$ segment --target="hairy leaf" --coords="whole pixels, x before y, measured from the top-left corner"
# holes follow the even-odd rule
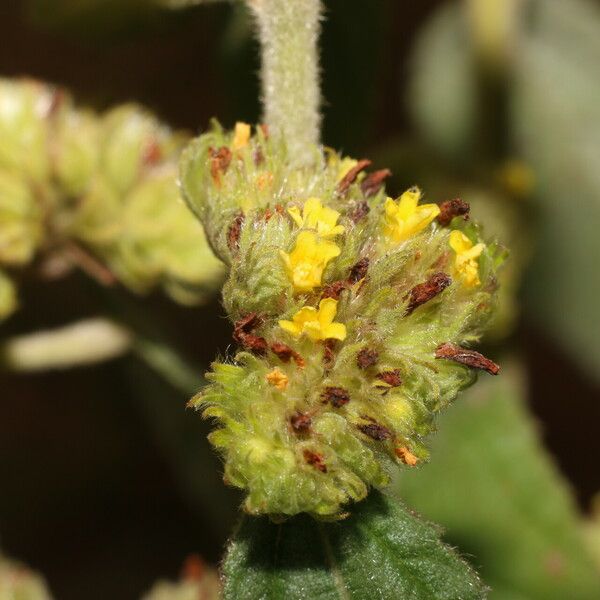
[[[600,580],[580,534],[579,515],[565,483],[542,448],[534,425],[523,403],[522,374],[515,364],[508,368],[504,359],[505,368],[502,377],[484,382],[471,390],[442,419],[439,433],[433,445],[431,463],[423,468],[402,474],[397,488],[405,501],[428,517],[448,528],[447,538],[473,556],[483,578],[492,588],[491,598],[495,600],[562,600],[568,598],[586,600],[600,597]]]
[[[438,528],[420,520],[401,505],[379,493],[372,493],[367,500],[357,505],[349,520],[339,523],[323,523],[306,516],[298,517],[281,524],[274,524],[266,518],[246,518],[231,544],[223,568],[225,579],[224,600],[284,599],[288,600],[313,599],[399,599],[408,600],[469,599],[484,598],[486,590],[477,576],[452,549],[441,543]]]

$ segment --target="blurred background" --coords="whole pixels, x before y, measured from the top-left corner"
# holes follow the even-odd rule
[[[578,507],[587,513],[600,486],[599,300],[600,217],[600,9],[598,3],[575,0],[511,2],[518,14],[494,14],[488,1],[327,0],[322,42],[325,143],[353,156],[373,158],[376,168],[391,167],[388,191],[394,194],[417,182],[432,202],[459,196],[472,203],[474,214],[512,250],[501,315],[486,342],[486,352],[501,361],[520,361],[525,380],[527,403],[542,441],[572,489]],[[188,397],[132,357],[96,366],[27,376],[0,372],[0,540],[3,550],[42,571],[57,599],[122,599],[138,597],[158,577],[177,577],[184,558],[193,552],[216,564],[235,520],[239,496],[220,482],[220,466],[204,438],[210,427],[184,408]],[[175,11],[141,0],[4,0],[0,5],[0,77],[30,76],[69,87],[78,102],[102,109],[129,100],[146,105],[172,126],[198,133],[214,115],[228,127],[238,120],[259,121],[258,54],[247,13],[237,4],[217,3]],[[121,289],[108,294],[81,274],[43,285],[25,276],[21,284],[21,311],[2,325],[2,336],[65,324],[79,318],[120,310],[174,346],[201,375],[215,355],[227,353],[232,333],[216,294],[204,307],[180,308],[160,294],[138,299]]]

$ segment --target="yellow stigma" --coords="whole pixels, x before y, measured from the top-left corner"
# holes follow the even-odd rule
[[[419,207],[418,203],[422,195],[421,191],[416,187],[412,187],[401,195],[398,203],[391,198],[387,199],[385,205],[384,228],[384,233],[387,239],[396,243],[402,242],[413,236],[426,227],[439,215],[440,211],[439,207],[435,204],[426,204]]]
[[[266,375],[266,379],[269,384],[282,391],[286,389],[289,380],[286,374],[277,367],[275,367]]]
[[[456,252],[454,267],[455,271],[467,286],[472,287],[480,285],[478,258],[486,246],[482,243],[474,244],[468,237],[461,232],[455,230],[450,233],[449,245]]]
[[[328,207],[323,206],[320,199],[312,197],[306,200],[301,213],[299,207],[292,207],[288,209],[288,212],[299,227],[303,227],[316,230],[321,237],[332,237],[344,232],[344,227],[341,225],[336,225],[340,213]]]
[[[299,337],[305,333],[311,340],[316,341],[328,339],[333,339],[344,340],[346,336],[346,329],[345,324],[334,322],[337,311],[337,307],[338,301],[331,298],[327,298],[320,301],[318,310],[313,307],[304,307],[294,315],[292,321],[283,320],[279,321],[279,326],[290,333],[295,337]]]
[[[239,150],[245,147],[248,143],[250,138],[251,132],[251,128],[249,124],[242,122],[237,122],[235,126],[234,135],[232,145],[232,150]]]
[[[316,287],[321,285],[322,274],[329,261],[339,255],[341,250],[335,243],[324,240],[319,240],[314,232],[302,231],[298,235],[295,246],[290,254],[279,251],[295,290],[299,292],[310,292]]]

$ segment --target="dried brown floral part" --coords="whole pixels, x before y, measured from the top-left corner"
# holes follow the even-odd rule
[[[233,339],[246,349],[258,355],[262,355],[266,354],[268,344],[264,338],[254,335],[251,331],[263,324],[263,318],[256,313],[252,312],[236,322],[234,325]]]
[[[244,223],[245,218],[244,214],[240,212],[234,219],[228,229],[227,236],[227,241],[228,247],[231,252],[236,252],[239,248],[239,240],[241,232],[241,229]]]
[[[376,375],[377,379],[381,381],[391,387],[399,387],[402,383],[401,373],[399,369],[394,369],[381,372]]]
[[[264,162],[265,158],[261,145],[257,145],[253,153],[253,160],[255,165],[258,166],[260,165]]]
[[[368,203],[364,199],[363,201],[358,202],[348,215],[348,216],[353,223],[358,223],[369,214],[370,210]]]
[[[426,303],[438,295],[452,283],[452,279],[446,273],[438,272],[433,275],[425,282],[416,286],[411,290],[409,302],[407,309],[407,314],[411,314],[416,308]]]
[[[181,574],[183,579],[194,581],[200,581],[203,577],[207,568],[203,559],[197,554],[190,554],[185,560],[183,565]]]
[[[419,459],[413,454],[410,451],[405,445],[400,447],[395,447],[394,451],[397,457],[405,464],[409,466],[416,466]]]
[[[302,413],[298,412],[290,418],[290,423],[293,430],[297,433],[305,433],[309,431],[312,425],[312,420],[311,416],[307,413]]]
[[[454,344],[448,342],[441,345],[435,350],[435,358],[442,359],[451,360],[467,366],[485,371],[493,375],[497,375],[500,370],[500,366],[484,356],[480,353],[473,350],[466,349]]]
[[[324,350],[323,357],[323,361],[326,368],[330,368],[333,365],[335,353],[336,341],[335,339],[328,339],[322,342]]]
[[[323,473],[327,473],[327,467],[324,461],[324,457],[320,453],[305,449],[303,453],[304,458],[307,463]]]
[[[335,408],[339,408],[345,405],[350,401],[350,397],[348,392],[344,388],[335,386],[327,386],[321,396],[324,402],[328,402],[332,404]]]
[[[305,362],[301,355],[286,344],[279,342],[273,342],[270,347],[271,350],[282,362],[287,363],[292,359],[293,359],[297,366],[301,368],[305,367]]]
[[[146,166],[153,166],[157,164],[161,161],[162,157],[162,152],[161,148],[159,144],[155,138],[151,138],[145,145],[143,150],[142,159],[142,163]]]
[[[391,438],[391,431],[387,428],[379,424],[375,423],[370,423],[366,424],[360,424],[356,427],[364,434],[373,439],[377,441],[383,441]]]
[[[356,283],[365,277],[367,273],[370,261],[368,257],[363,257],[351,268],[350,273],[348,279],[348,283],[352,284]]]
[[[270,135],[270,132],[268,124],[262,123],[264,124],[259,124],[258,127],[261,131],[265,139],[269,139]]]
[[[363,348],[358,352],[357,357],[357,366],[361,369],[366,369],[373,366],[378,362],[379,354],[377,350],[369,348]]]
[[[214,183],[219,186],[221,185],[221,174],[226,172],[231,162],[232,154],[231,150],[227,146],[223,146],[218,149],[209,148],[210,164],[210,171]]]
[[[443,226],[448,226],[454,217],[463,216],[466,221],[469,217],[470,205],[466,202],[458,198],[442,202],[439,206],[440,212],[437,218],[438,222]]]
[[[360,159],[354,167],[351,168],[341,180],[338,184],[337,189],[338,194],[345,194],[348,189],[354,182],[361,171],[362,171],[372,164],[372,161],[365,159]]]
[[[361,184],[361,189],[365,197],[371,197],[377,194],[383,185],[385,179],[392,175],[392,173],[388,168],[384,169],[378,170],[368,175]]]
[[[343,281],[337,281],[327,285],[323,290],[321,295],[321,299],[330,298],[337,300],[339,300],[342,291],[347,288],[347,282]]]

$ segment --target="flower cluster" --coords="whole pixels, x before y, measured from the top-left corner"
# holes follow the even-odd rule
[[[135,105],[121,106],[102,115],[75,108],[71,100],[62,90],[29,80],[20,81],[0,80],[0,319],[10,313],[17,303],[14,285],[7,273],[43,256],[56,272],[56,265],[81,266],[109,280],[119,280],[134,291],[144,293],[160,285],[179,301],[194,302],[216,287],[220,279],[221,267],[206,244],[202,228],[181,200],[176,181],[178,156],[186,139],[163,126],[150,114]]]
[[[349,502],[364,498],[370,486],[385,486],[397,464],[411,466],[427,458],[426,436],[434,429],[434,416],[474,380],[476,370],[498,373],[498,366],[468,346],[478,339],[494,307],[497,269],[504,258],[500,247],[482,242],[478,227],[470,222],[465,202],[423,203],[420,189],[413,187],[394,200],[386,195],[383,184],[389,170],[367,172],[371,161],[348,159],[315,147],[313,167],[294,168],[288,160],[284,143],[271,139],[265,127],[257,127],[253,136],[246,125],[237,124],[233,135],[215,124],[212,130],[194,141],[182,155],[181,180],[185,199],[204,224],[210,244],[230,269],[222,300],[234,326],[234,338],[240,349],[230,362],[215,362],[208,378],[212,383],[190,402],[220,424],[209,438],[225,458],[225,481],[246,491],[245,509],[251,513],[284,516],[305,512],[325,518],[340,518]]]

